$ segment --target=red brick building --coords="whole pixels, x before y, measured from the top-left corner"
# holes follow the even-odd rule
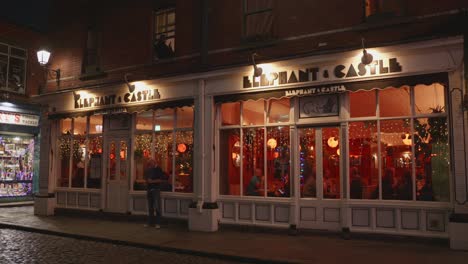
[[[53,75],[34,101],[44,105],[43,133],[50,136],[41,142],[41,160],[47,163],[41,170],[40,195],[50,196],[35,205],[38,213],[52,213],[54,208],[71,208],[142,214],[146,212],[143,172],[149,159],[158,159],[170,182],[163,193],[163,215],[188,219],[190,229],[215,231],[219,223],[384,233],[450,238],[454,248],[467,246],[452,231],[463,225],[467,197],[466,156],[464,132],[466,128],[464,58],[467,15],[467,4],[461,1],[430,2],[410,1],[277,1],[273,0],[225,1],[122,1],[54,3],[47,43],[52,54],[48,68],[60,70],[60,79]]]

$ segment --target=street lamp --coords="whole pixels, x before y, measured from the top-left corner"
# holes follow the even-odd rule
[[[50,57],[50,52],[44,49],[42,49],[37,52],[37,56],[39,64],[44,67],[45,71],[46,69],[46,74],[49,73],[55,73],[55,76],[56,80],[58,86],[60,82],[60,69],[51,69],[47,67],[48,62]]]

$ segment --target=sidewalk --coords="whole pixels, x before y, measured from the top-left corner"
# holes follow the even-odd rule
[[[33,215],[33,206],[21,207],[0,207],[0,228],[11,228],[44,233],[131,245],[206,256],[213,256],[231,260],[239,260],[269,263],[279,262],[300,263],[318,263],[322,264],[338,263],[383,264],[387,263],[398,264],[409,263],[413,264],[420,263],[445,263],[458,264],[467,263],[468,252],[450,250],[447,244],[441,243],[433,243],[428,240],[388,240],[382,241],[374,239],[355,239],[345,240],[333,234],[325,235],[304,234],[300,233],[296,236],[290,236],[283,232],[248,232],[224,228],[220,231],[213,233],[189,232],[186,226],[179,223],[171,223],[158,230],[144,227],[142,222],[134,221],[111,221],[107,219],[86,218],[71,216],[62,216],[40,217]]]

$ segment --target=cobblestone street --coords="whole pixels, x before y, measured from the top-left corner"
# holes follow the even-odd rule
[[[129,246],[115,245],[108,243],[96,242],[85,240],[33,233],[8,229],[0,229],[0,263],[5,264],[30,264],[35,263],[46,264],[84,263],[88,264],[101,263],[123,264],[126,263],[195,263],[217,264],[242,263],[183,254],[133,247]]]

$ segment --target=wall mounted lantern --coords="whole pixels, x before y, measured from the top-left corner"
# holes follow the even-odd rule
[[[58,86],[60,83],[60,69],[51,69],[47,67],[48,62],[50,57],[50,52],[44,49],[42,49],[37,52],[37,56],[39,64],[44,67],[45,71],[46,69],[46,74],[54,73],[55,75],[56,81]]]
[[[372,54],[368,53],[365,48],[364,39],[365,38],[362,38],[362,42],[363,54],[361,58],[361,63],[365,65],[372,63],[373,59],[373,58]]]

